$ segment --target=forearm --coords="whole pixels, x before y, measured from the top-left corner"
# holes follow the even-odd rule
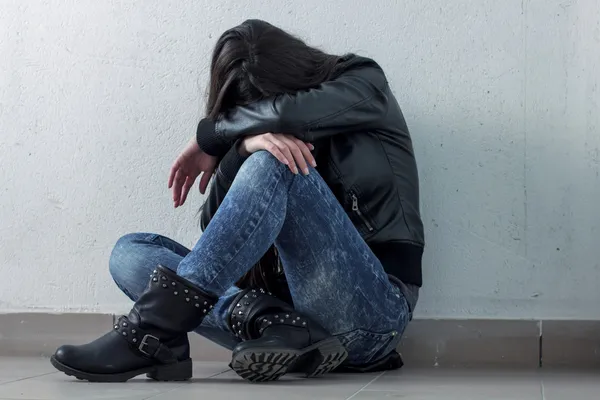
[[[197,138],[200,147],[209,154],[223,154],[233,141],[242,137],[270,132],[290,134],[305,142],[309,142],[333,135],[364,131],[376,127],[387,113],[388,101],[387,81],[381,69],[376,65],[350,72],[333,81],[327,82],[316,88],[294,94],[287,94],[263,100],[241,107],[235,107],[216,121],[204,120],[198,125]]]

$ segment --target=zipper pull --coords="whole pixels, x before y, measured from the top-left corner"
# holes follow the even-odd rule
[[[359,206],[358,205],[358,199],[356,195],[357,194],[352,193],[351,195],[352,201],[352,210],[363,222],[369,231],[370,232],[371,232],[375,229],[373,227],[360,210]]]
[[[356,212],[357,211],[359,211],[358,203],[358,199],[356,195],[354,194],[351,195],[352,201],[352,210]]]

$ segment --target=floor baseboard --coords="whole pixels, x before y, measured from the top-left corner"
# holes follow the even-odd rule
[[[421,367],[509,367],[532,368],[547,367],[600,368],[600,321],[559,320],[541,321],[530,320],[452,319],[416,319],[409,325],[399,349],[407,365]],[[85,343],[96,338],[112,326],[115,316],[108,314],[85,314],[15,313],[11,314],[0,314],[0,356],[35,357],[49,357],[60,344],[72,344]],[[192,357],[198,361],[216,361],[229,362],[230,352],[193,333],[190,337],[192,345]]]

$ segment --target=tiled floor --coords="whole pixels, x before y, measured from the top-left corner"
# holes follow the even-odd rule
[[[317,379],[286,378],[279,382],[258,385],[245,383],[221,363],[198,363],[195,368],[195,379],[186,383],[160,383],[141,379],[119,384],[93,384],[77,381],[53,370],[48,361],[43,359],[28,359],[0,358],[0,399],[86,399],[160,400],[257,399],[265,400],[278,399],[292,400],[297,399],[346,399],[365,400],[369,399],[462,400],[595,400],[600,399],[600,372],[521,372],[473,370],[412,370],[407,368],[398,372],[370,375],[331,375]]]

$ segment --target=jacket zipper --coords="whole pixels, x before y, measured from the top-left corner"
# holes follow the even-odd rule
[[[360,210],[358,203],[358,199],[356,195],[357,194],[351,193],[352,203],[352,209],[355,214],[360,218],[370,232],[374,230],[373,226],[371,225],[364,215]]]

